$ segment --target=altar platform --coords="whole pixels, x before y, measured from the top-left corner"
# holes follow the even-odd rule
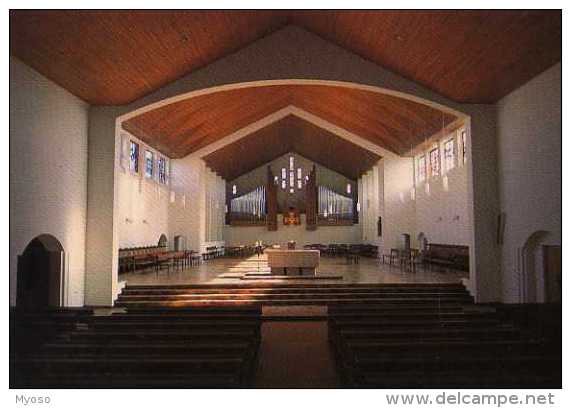
[[[308,284],[309,280],[283,277],[265,279],[264,275],[269,276],[271,272],[268,262],[267,253],[259,256],[255,255],[243,258],[218,258],[206,261],[200,264],[178,269],[162,270],[157,273],[151,269],[144,271],[131,272],[118,275],[120,281],[125,281],[129,284],[162,285],[193,284],[228,284],[232,283],[248,285],[254,281],[282,282]],[[398,267],[383,264],[372,258],[361,258],[359,264],[349,263],[343,258],[322,256],[316,269],[317,282],[321,285],[327,284],[373,283],[458,283],[463,278],[468,278],[468,273],[452,271],[444,272],[419,270],[415,273],[400,270]]]

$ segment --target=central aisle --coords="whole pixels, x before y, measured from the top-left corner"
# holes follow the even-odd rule
[[[334,357],[328,341],[328,329],[326,321],[309,321],[292,320],[288,321],[266,321],[262,323],[262,339],[259,351],[259,363],[255,381],[255,388],[334,388],[339,387],[334,361]]]

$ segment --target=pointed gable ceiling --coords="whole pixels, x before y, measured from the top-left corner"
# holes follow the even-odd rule
[[[290,115],[261,129],[204,157],[206,164],[223,178],[230,181],[290,152],[295,152],[304,157],[351,179],[355,180],[375,165],[381,157],[353,143],[296,116]]]
[[[285,107],[292,105],[357,135],[381,147],[400,155],[406,154],[414,147],[457,119],[455,116],[422,104],[401,98],[363,89],[322,85],[270,85],[222,91],[193,97],[146,112],[125,121],[122,125],[125,130],[172,158],[181,158],[229,135]]]
[[[165,11],[148,10],[128,11],[10,10],[10,53],[90,104],[99,105],[120,105],[134,101],[177,79],[228,55],[289,24],[297,25],[358,55],[455,101],[465,103],[493,103],[535,76],[561,60],[561,10],[389,11]]]

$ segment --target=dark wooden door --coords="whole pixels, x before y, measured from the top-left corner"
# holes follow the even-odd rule
[[[549,245],[544,245],[543,248],[544,268],[545,275],[545,301],[549,303],[561,303],[562,283],[562,269],[561,246]]]

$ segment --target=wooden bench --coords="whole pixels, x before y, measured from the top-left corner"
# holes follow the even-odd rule
[[[11,379],[11,387],[43,387],[72,388],[82,387],[109,388],[116,387],[139,388],[175,388],[179,387],[194,388],[246,387],[252,383],[260,340],[261,307],[242,307],[183,309],[139,309],[135,311],[117,312],[103,316],[90,315],[57,336],[52,337],[41,346],[11,356],[11,367],[15,373]]]
[[[432,305],[445,293],[452,297],[466,289],[430,286],[413,295],[418,298],[420,294],[426,295],[424,302],[414,301],[415,308],[401,308],[390,310],[383,305],[371,304],[350,306],[338,305],[329,307],[329,336],[334,352],[336,364],[344,387],[368,388],[372,387],[389,388],[464,388],[472,386],[507,387],[517,384],[521,387],[546,387],[560,384],[561,346],[555,347],[541,335],[535,335],[521,330],[492,309],[478,310],[451,305],[444,308]]]
[[[430,266],[436,266],[445,270],[452,269],[466,271],[469,269],[469,246],[430,243],[432,244],[428,244],[427,250],[423,254],[423,260]]]

